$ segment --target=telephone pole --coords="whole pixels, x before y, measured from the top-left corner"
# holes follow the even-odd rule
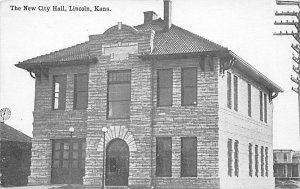
[[[279,5],[289,5],[298,6],[298,11],[275,12],[275,16],[280,16],[293,17],[293,20],[291,21],[288,20],[279,22],[275,21],[274,25],[279,25],[294,26],[296,29],[296,31],[287,31],[283,32],[281,31],[278,33],[274,33],[274,35],[283,36],[293,36],[296,41],[296,43],[291,45],[292,49],[296,52],[296,56],[294,53],[292,57],[292,58],[296,63],[296,67],[294,64],[292,68],[294,70],[295,74],[295,76],[291,75],[291,80],[296,84],[296,88],[292,86],[292,90],[298,94],[298,104],[299,124],[299,141],[300,139],[300,1],[292,1],[280,0],[276,0],[276,4]]]

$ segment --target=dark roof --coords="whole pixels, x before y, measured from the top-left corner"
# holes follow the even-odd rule
[[[133,27],[139,31],[155,30],[153,45],[153,49],[151,53],[144,56],[145,57],[158,57],[178,55],[182,57],[186,55],[199,54],[218,53],[222,54],[226,53],[236,58],[238,62],[235,66],[264,85],[273,92],[283,92],[282,89],[245,61],[224,47],[186,30],[173,24],[171,25],[170,29],[166,30],[166,23],[160,18],[147,24],[143,24]],[[68,48],[63,49],[27,60],[15,65],[18,67],[29,70],[36,66],[69,65],[87,63],[94,63],[98,60],[94,57],[90,57],[90,53],[89,42],[85,42]]]
[[[187,53],[204,52],[217,51],[228,50],[225,48],[204,38],[199,36],[184,29],[173,24],[172,24],[171,28],[167,31],[165,29],[165,23],[162,19],[158,19],[148,24],[144,24],[134,27],[138,30],[148,30],[152,29],[152,30],[156,31],[154,39],[154,48],[151,55],[157,55],[178,54]]]
[[[17,130],[10,126],[0,122],[0,141],[9,141],[24,142],[31,143],[31,137],[30,137],[23,133]]]

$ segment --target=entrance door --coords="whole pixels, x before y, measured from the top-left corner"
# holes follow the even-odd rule
[[[114,139],[108,144],[106,152],[106,178],[105,182],[107,186],[128,186],[129,166],[129,148],[127,144],[124,140],[118,139]]]
[[[70,146],[70,140],[53,140],[52,156],[51,179],[51,184],[64,184],[68,183],[69,179],[69,169],[71,169],[71,180],[72,184],[83,184],[83,179],[85,168],[85,141],[78,139],[74,139]]]

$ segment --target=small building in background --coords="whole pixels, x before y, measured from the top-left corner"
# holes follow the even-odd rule
[[[293,150],[289,149],[274,149],[273,152],[273,156],[274,166],[273,171],[274,169],[274,177],[277,179],[283,179],[281,180],[288,179],[299,179],[300,177],[300,166],[299,168],[300,162],[300,153],[299,151],[297,152]]]
[[[28,176],[30,175],[31,143],[31,138],[25,134],[15,129],[10,126],[0,122],[0,164],[1,186],[20,186],[27,185],[28,181]]]

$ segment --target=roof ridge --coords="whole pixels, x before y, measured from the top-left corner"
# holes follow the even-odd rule
[[[25,60],[19,63],[27,62],[38,58],[43,58],[43,57],[51,55],[57,53],[61,53],[61,51],[63,51],[76,47],[81,45],[85,45],[89,43],[89,41],[84,41],[86,42],[79,43],[72,46],[56,50],[57,51],[53,51],[39,56],[34,57],[30,59]]]
[[[185,33],[189,34],[196,38],[196,39],[203,40],[211,44],[219,47],[220,48],[228,49],[228,48],[218,44],[199,35],[189,31],[181,27],[174,24],[171,25],[173,26]]]

